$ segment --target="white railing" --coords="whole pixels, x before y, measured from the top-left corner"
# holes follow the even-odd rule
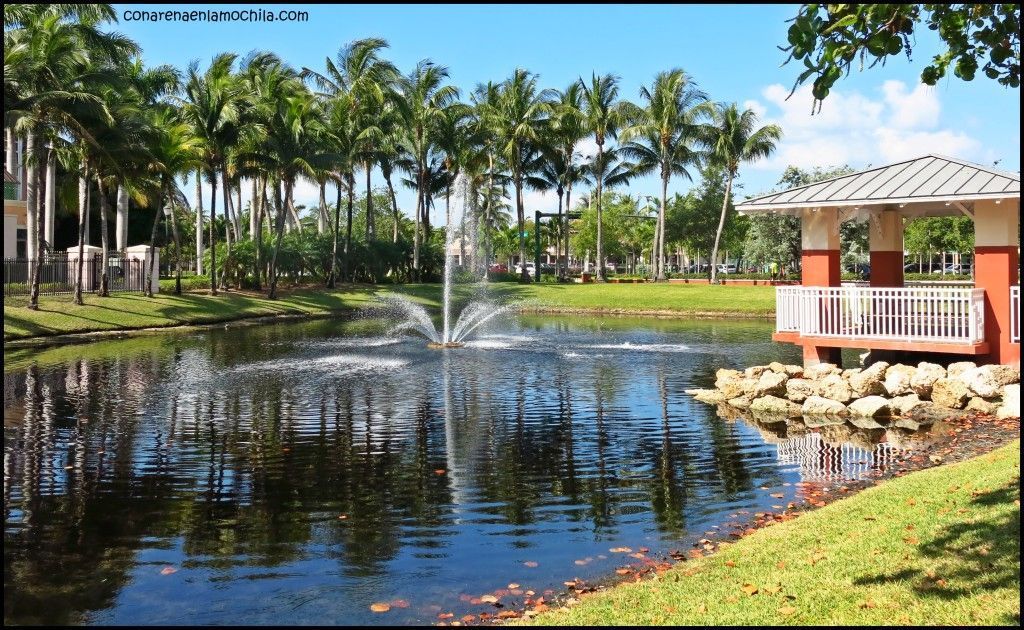
[[[776,315],[778,332],[797,332],[802,336],[813,336],[906,341],[976,343],[984,340],[984,289],[953,288],[799,287],[777,287]]]
[[[804,287],[796,286],[781,286],[776,288],[776,330],[779,332],[800,332],[800,293]]]
[[[1020,343],[1021,312],[1020,285],[1010,287],[1011,328],[1011,340],[1015,343]]]

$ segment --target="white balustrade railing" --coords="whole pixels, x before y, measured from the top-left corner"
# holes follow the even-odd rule
[[[1020,285],[1010,287],[1011,328],[1011,340],[1015,343],[1020,343],[1021,313]]]
[[[907,288],[857,287],[796,287],[777,287],[776,314],[778,332],[797,332],[802,336],[908,341],[976,343],[984,340],[984,289],[923,287]]]

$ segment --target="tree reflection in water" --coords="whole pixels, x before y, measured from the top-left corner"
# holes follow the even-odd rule
[[[593,560],[613,546],[677,547],[740,508],[759,509],[778,501],[767,496],[811,470],[774,446],[780,437],[755,421],[724,418],[681,393],[687,387],[708,385],[717,366],[765,363],[789,351],[765,341],[770,326],[616,322],[591,325],[553,318],[507,330],[508,348],[434,352],[410,341],[384,346],[358,336],[379,334],[368,322],[327,322],[155,337],[13,356],[4,375],[5,622],[12,623],[337,623],[433,621],[432,604],[458,610],[460,593],[479,594],[517,580],[537,590],[559,586],[564,578],[608,575],[616,559]],[[413,606],[373,618],[368,603],[402,597]],[[644,351],[646,344],[685,344],[687,351]],[[862,439],[833,432],[832,442]],[[541,564],[524,570],[527,559]]]

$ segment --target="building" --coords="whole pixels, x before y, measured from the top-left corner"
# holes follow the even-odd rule
[[[965,360],[1020,366],[1019,219],[1020,175],[940,155],[926,156],[746,200],[735,205],[741,214],[778,213],[801,217],[802,235],[802,285],[776,288],[776,331],[772,338],[802,346],[805,366],[820,362],[838,363],[841,348],[939,353],[965,356]],[[918,217],[957,215],[969,216],[975,225],[974,287],[903,286],[903,238],[905,221]],[[869,220],[870,287],[842,286],[840,280],[839,224],[849,220]]]
[[[24,199],[22,187],[17,179],[5,168],[4,179],[5,188],[4,193],[4,258],[22,258],[26,257],[27,221],[27,205]]]

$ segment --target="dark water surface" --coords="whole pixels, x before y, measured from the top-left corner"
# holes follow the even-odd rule
[[[329,624],[434,622],[439,612],[474,613],[495,609],[466,601],[515,583],[528,590],[562,589],[563,580],[610,575],[628,559],[610,548],[649,546],[652,554],[686,546],[739,511],[764,510],[791,499],[802,479],[853,476],[884,465],[882,433],[847,445],[811,429],[796,437],[718,418],[714,409],[691,400],[684,388],[711,386],[716,368],[799,360],[797,348],[770,342],[771,323],[526,317],[493,325],[462,350],[437,351],[412,338],[388,339],[378,321],[326,321],[150,336],[42,351],[4,354],[4,615],[6,623],[158,624]],[[370,613],[373,602],[395,602],[389,613]]]

